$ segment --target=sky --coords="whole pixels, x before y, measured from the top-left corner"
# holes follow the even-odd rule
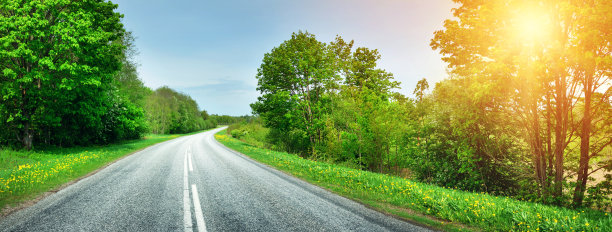
[[[128,31],[132,31],[136,38],[135,43],[139,53],[135,60],[139,63],[139,75],[145,85],[153,89],[166,86],[189,95],[197,102],[200,108],[214,114],[237,116],[251,114],[250,104],[256,101],[258,95],[256,74],[264,55],[291,37],[292,32],[305,31],[314,34],[320,42],[332,42],[337,34],[346,40],[355,40],[355,46],[379,50],[381,57],[378,67],[394,74],[396,80],[402,82],[399,92],[410,97],[418,80],[426,78],[431,85],[447,77],[446,66],[438,52],[431,49],[429,44],[434,32],[443,28],[443,20],[452,18],[451,9],[457,6],[450,0],[229,0],[111,0],[119,6],[118,11],[124,15],[123,23]]]

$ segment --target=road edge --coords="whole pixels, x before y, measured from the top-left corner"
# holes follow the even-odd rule
[[[318,188],[327,192],[354,202],[364,207],[380,213],[387,216],[406,222],[411,224],[429,229],[435,231],[481,231],[477,228],[473,228],[460,224],[441,220],[430,216],[424,215],[414,212],[410,213],[413,218],[419,218],[425,221],[431,221],[433,224],[429,224],[414,220],[410,218],[395,214],[385,209],[382,202],[377,202],[374,204],[369,203],[365,200],[358,198],[341,194],[323,186],[319,185],[315,182],[310,181],[296,176],[288,172],[278,169],[275,167],[258,161],[245,154],[228,147],[216,139],[213,134],[214,141],[223,148],[243,158],[263,166],[267,168],[286,175],[290,177],[306,183],[316,188]],[[222,133],[227,130],[219,130],[215,135]],[[441,227],[439,224],[440,222],[445,222]]]
[[[0,210],[0,221],[4,220],[11,215],[22,210],[24,210],[35,205],[39,202],[56,193],[87,178],[94,175],[99,172],[114,164],[115,163],[135,154],[152,148],[171,141],[187,136],[208,131],[213,129],[210,129],[197,132],[186,134],[179,135],[178,137],[156,143],[150,145],[128,153],[117,158],[84,175],[83,175],[63,184],[60,185],[50,190],[43,192],[32,198],[18,203],[14,206],[6,206]]]

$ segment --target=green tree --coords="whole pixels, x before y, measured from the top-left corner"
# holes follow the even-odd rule
[[[200,113],[203,120],[208,120],[210,116],[209,115],[207,111],[206,110],[202,110],[201,113]]]
[[[414,110],[425,110],[412,114],[414,123],[421,128],[417,133],[420,139],[416,142],[418,148],[415,152],[417,160],[411,162],[412,167],[416,170],[420,170],[420,179],[449,187],[453,186],[470,191],[482,191],[501,194],[516,194],[515,190],[519,181],[520,173],[525,170],[520,160],[521,145],[515,142],[519,137],[512,131],[517,125],[510,121],[506,113],[501,111],[491,110],[487,107],[495,104],[493,98],[479,95],[485,94],[492,95],[489,91],[477,82],[469,78],[454,78],[437,83],[432,95],[424,99]]]
[[[115,75],[115,79],[117,82],[119,92],[126,97],[128,101],[141,108],[144,108],[146,97],[151,94],[152,90],[145,86],[139,76],[137,69],[139,65],[136,61],[135,58],[139,53],[135,45],[135,38],[132,32],[127,31],[123,35],[117,42],[123,45],[124,49],[120,58],[122,65],[120,70]]]
[[[0,113],[11,133],[15,132],[18,138],[26,149],[31,149],[34,137],[41,127],[50,124],[60,125],[61,120],[58,116],[58,108],[68,101],[79,99],[78,94],[83,93],[87,96],[87,91],[97,92],[103,84],[111,81],[114,73],[121,67],[119,58],[123,45],[112,42],[120,38],[124,30],[120,21],[121,15],[115,12],[116,5],[102,0],[92,1],[16,1],[2,0],[0,4],[0,63],[2,70],[0,77],[0,89],[2,97],[0,101]]]
[[[202,116],[204,111],[200,111],[198,105],[190,96],[176,91],[166,86],[159,88],[147,97],[145,110],[149,119],[150,126],[153,133],[165,134],[170,133],[187,133],[199,130],[217,127],[217,122],[212,116],[206,120]]]
[[[418,80],[415,90],[413,91],[413,95],[414,93],[416,97],[418,102],[422,102],[423,98],[424,94],[425,96],[425,92],[429,87],[429,85],[426,79],[424,78],[419,81]]]
[[[376,49],[372,50],[364,47],[353,49],[354,41],[346,42],[338,36],[335,41],[329,44],[328,48],[334,58],[335,69],[344,80],[337,88],[339,92],[330,96],[336,99],[332,108],[331,120],[339,130],[334,132],[334,136],[329,138],[328,141],[337,141],[345,151],[342,154],[342,159],[356,159],[359,165],[366,165],[369,170],[383,171],[384,164],[387,163],[387,168],[390,169],[390,152],[393,142],[397,142],[393,136],[399,127],[397,117],[393,112],[398,111],[398,105],[390,101],[399,95],[392,91],[399,87],[399,82],[393,80],[393,75],[377,67],[377,62],[381,57]]]
[[[329,99],[329,90],[336,82],[336,74],[326,49],[326,44],[316,40],[315,36],[307,32],[292,33],[291,39],[286,41],[265,55],[257,74],[258,84],[257,90],[262,94],[256,103],[251,105],[254,113],[260,115],[266,126],[283,133],[289,133],[292,139],[303,140],[300,143],[310,148],[310,153],[315,154],[314,146],[322,140],[325,123],[323,116],[328,111]]]

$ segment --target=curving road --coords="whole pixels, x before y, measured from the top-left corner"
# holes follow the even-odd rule
[[[0,221],[0,230],[7,231],[426,231],[430,230],[379,213],[354,202],[258,163],[226,148],[214,140],[214,135],[219,129],[179,138],[161,143],[129,156],[90,176],[44,199],[33,206],[15,213]]]

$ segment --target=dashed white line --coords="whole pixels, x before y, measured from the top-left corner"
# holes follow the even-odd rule
[[[184,231],[187,232],[191,232],[194,230],[192,229],[193,225],[191,214],[191,203],[189,197],[188,173],[187,168],[187,156],[185,156],[184,163],[184,186],[183,191],[184,195],[183,199],[184,203],[183,207],[184,211]]]
[[[187,156],[188,156],[189,166],[189,171],[193,172],[191,171],[193,171],[192,159],[192,155],[191,151],[190,151]]]
[[[198,229],[199,232],[206,232],[206,226],[203,218],[203,214],[200,203],[197,188],[195,184],[192,184],[191,187],[193,200],[197,225]]]

